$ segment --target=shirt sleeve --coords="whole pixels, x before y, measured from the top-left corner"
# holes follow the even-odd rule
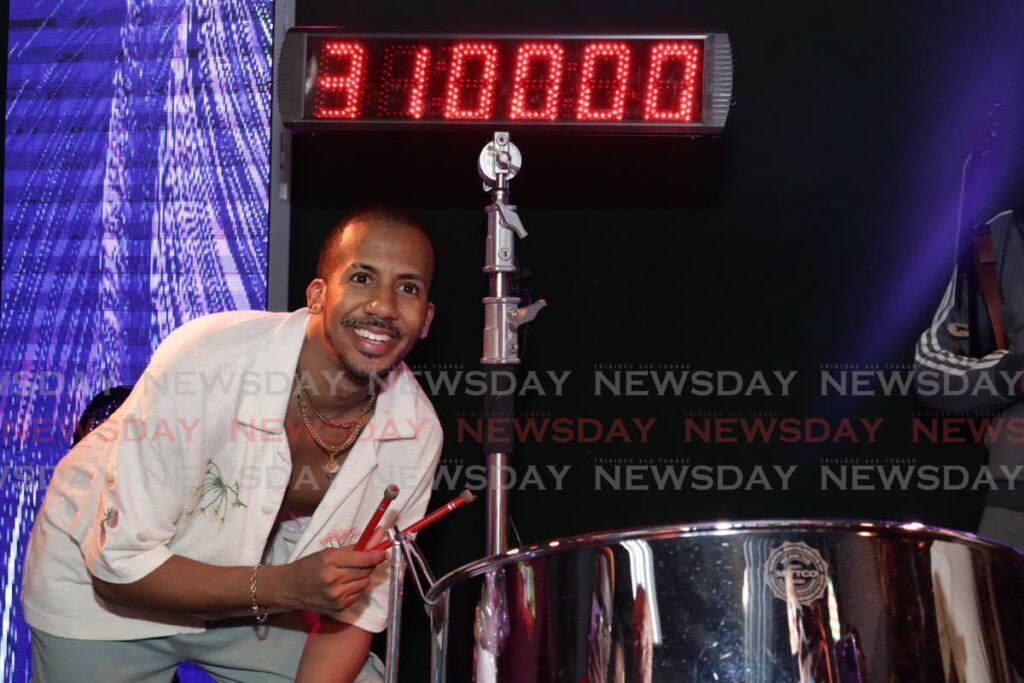
[[[81,511],[83,523],[79,525],[76,538],[91,576],[112,583],[132,583],[151,573],[173,555],[167,545],[175,534],[177,522],[183,507],[181,452],[173,439],[152,440],[154,434],[170,432],[178,421],[160,395],[160,390],[148,384],[153,375],[149,374],[143,378],[123,405],[104,423],[82,440],[76,448],[101,449],[97,456],[89,459],[96,463],[93,495],[89,499],[94,509]]]
[[[1024,368],[1024,356],[995,348],[990,329],[978,329],[978,325],[971,326],[968,313],[969,304],[967,288],[962,281],[959,287],[956,269],[930,325],[922,334],[915,349],[915,393],[930,408],[946,411],[980,412],[1001,410],[1021,399],[1021,373]],[[972,335],[974,348],[981,348],[983,356],[970,353]]]
[[[341,613],[340,620],[370,632],[378,633],[386,629],[388,616],[390,579],[390,557],[377,567],[371,576],[371,584],[361,599]],[[395,524],[403,529],[425,515],[432,491],[435,472],[441,455],[443,440],[440,424],[435,420],[429,428],[425,428],[426,433],[420,436],[423,455],[429,458],[429,463],[420,476],[408,501],[403,507]],[[392,480],[401,481],[400,476]]]

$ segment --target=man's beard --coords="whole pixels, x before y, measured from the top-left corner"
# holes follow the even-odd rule
[[[370,385],[377,387],[383,386],[389,375],[401,362],[401,360],[396,361],[383,368],[377,369],[372,368],[368,365],[360,365],[357,363],[351,363],[343,357],[340,359],[345,376],[358,383]]]

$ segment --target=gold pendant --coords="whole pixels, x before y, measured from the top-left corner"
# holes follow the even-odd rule
[[[340,467],[339,463],[335,460],[331,458],[323,467],[324,471],[327,473],[328,477],[332,477],[339,471]]]

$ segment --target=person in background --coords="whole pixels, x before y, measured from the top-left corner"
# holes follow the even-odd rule
[[[930,326],[920,337],[915,352],[915,391],[924,404],[937,410],[997,415],[1020,422],[1024,415],[1024,212],[1003,211],[975,230],[972,241],[960,249],[961,257]],[[988,467],[996,486],[989,491],[978,532],[982,535],[1024,550],[1024,445],[1009,429],[989,429],[984,439],[989,453]]]

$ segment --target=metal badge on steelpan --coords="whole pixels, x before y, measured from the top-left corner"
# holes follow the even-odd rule
[[[805,605],[813,603],[824,595],[828,579],[828,566],[818,551],[802,542],[797,543],[785,543],[773,550],[765,564],[764,578],[774,595],[781,600],[792,601]]]

